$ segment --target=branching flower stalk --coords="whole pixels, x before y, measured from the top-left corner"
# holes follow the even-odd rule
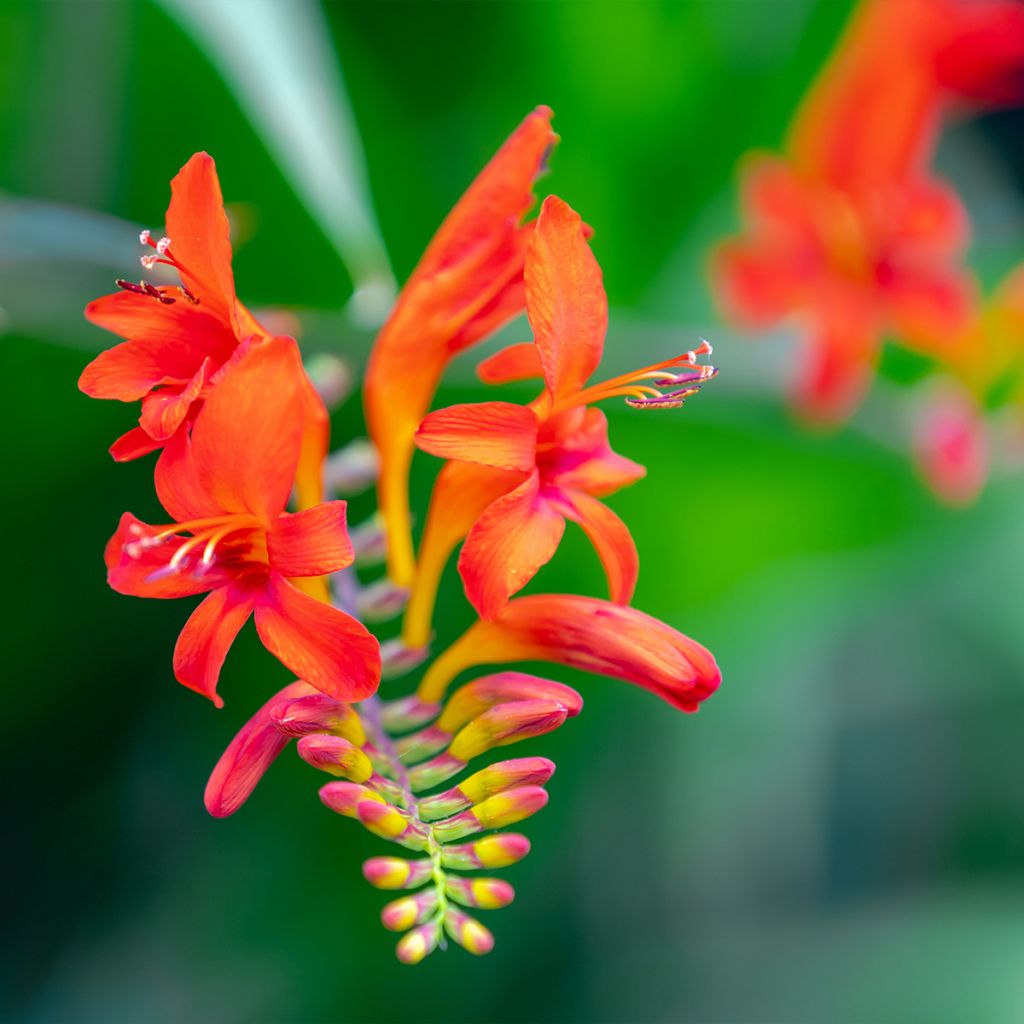
[[[533,185],[555,141],[548,108],[537,108],[515,131],[442,225],[400,296],[375,345],[363,390],[371,443],[353,438],[329,458],[327,410],[294,340],[267,332],[236,298],[219,183],[210,157],[196,154],[173,181],[166,237],[143,233],[145,271],[165,265],[181,277],[177,286],[119,281],[119,291],[89,304],[87,316],[126,339],[87,366],[79,384],[89,395],[143,403],[139,424],[113,445],[115,459],[159,452],[153,482],[169,521],[153,527],[126,513],[105,554],[110,585],[128,595],[165,598],[206,594],[183,628],[173,653],[176,679],[219,704],[219,672],[236,634],[251,616],[264,646],[298,677],[252,715],[219,760],[206,787],[205,804],[215,818],[238,812],[275,758],[293,741],[302,760],[334,778],[319,789],[323,805],[409,852],[406,856],[373,856],[363,867],[372,886],[403,893],[382,909],[383,925],[400,933],[398,959],[415,964],[450,939],[476,955],[490,952],[495,939],[471,912],[508,906],[515,892],[504,879],[472,874],[513,865],[531,849],[526,836],[504,830],[546,807],[554,763],[538,755],[475,763],[490,752],[554,731],[583,708],[580,694],[562,683],[516,670],[517,662],[548,662],[634,683],[682,711],[694,712],[721,682],[714,656],[690,637],[630,607],[640,562],[629,528],[600,500],[644,475],[644,468],[612,451],[600,400],[623,399],[633,408],[677,409],[715,375],[706,341],[678,357],[594,385],[607,323],[607,298],[582,219],[566,202],[549,195],[532,221]],[[448,360],[526,310],[534,340],[504,349],[480,364],[486,384],[535,379],[540,393],[528,405],[499,401],[428,411]],[[519,592],[555,554],[568,521],[580,525],[605,569],[610,597]],[[459,571],[478,620],[446,650],[431,652],[437,587],[447,560],[461,543]],[[434,485],[422,538],[413,543],[407,477],[415,446],[445,460]],[[376,479],[380,514],[348,531],[345,495]],[[376,691],[424,666],[414,692],[385,699]],[[379,642],[371,627],[402,614],[401,639]],[[361,580],[385,559],[387,576]]]

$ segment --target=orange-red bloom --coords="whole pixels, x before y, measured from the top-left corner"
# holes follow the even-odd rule
[[[174,522],[152,527],[126,513],[106,550],[108,581],[116,591],[137,596],[167,598],[209,593],[184,626],[173,654],[178,681],[222,704],[216,693],[219,672],[231,643],[251,613],[264,646],[302,679],[339,700],[356,701],[375,692],[381,674],[378,642],[352,617],[299,591],[289,579],[321,576],[352,564],[353,554],[346,530],[344,501],[328,502],[291,515],[283,512],[294,481],[302,443],[304,375],[294,341],[280,338],[241,347],[196,419],[191,434],[179,432],[170,441],[156,469],[157,495]]]
[[[510,602],[495,621],[479,621],[430,666],[416,694],[425,704],[442,700],[451,681],[463,670],[480,665],[525,661],[547,661],[627,681],[649,690],[679,709],[692,712],[720,686],[721,674],[712,654],[700,644],[662,622],[635,609],[588,597],[559,594],[524,596]]]
[[[520,222],[533,202],[532,185],[557,137],[550,128],[551,110],[540,106],[524,120],[462,197],[437,232],[403,290],[394,309],[378,337],[368,365],[364,392],[368,430],[380,454],[379,504],[388,533],[388,573],[400,586],[410,585],[414,570],[408,511],[408,478],[415,429],[428,408],[443,370],[453,356],[483,338],[523,310],[523,258],[531,227]]]
[[[84,313],[90,321],[128,340],[97,356],[83,371],[78,386],[90,397],[143,402],[139,425],[114,442],[110,453],[121,462],[161,448],[191,424],[212,387],[216,385],[239,344],[263,342],[271,337],[235,295],[229,229],[214,161],[207,153],[196,153],[171,182],[171,198],[166,217],[167,236],[156,241],[147,230],[139,238],[154,251],[141,259],[147,270],[160,264],[174,268],[181,282],[176,286],[118,281],[121,290],[90,302]],[[318,471],[327,447],[327,414],[311,385],[303,377],[301,390],[305,427],[299,476],[300,506],[314,504],[322,498]]]
[[[604,564],[612,600],[628,604],[635,586],[638,568],[637,552],[627,527],[599,499],[644,476],[643,467],[614,453],[608,443],[605,415],[587,404],[611,396],[623,396],[635,405],[675,406],[714,371],[693,365],[693,354],[595,385],[585,386],[602,357],[607,320],[607,303],[599,267],[589,247],[580,216],[556,196],[546,198],[527,252],[525,270],[527,312],[535,334],[533,346],[516,346],[485,364],[487,378],[542,374],[546,389],[529,407],[500,401],[456,406],[427,415],[416,434],[416,445],[435,455],[471,465],[472,469],[441,479],[432,504],[447,524],[432,533],[429,521],[423,544],[423,563],[437,567],[431,545],[452,548],[455,528],[471,523],[458,563],[468,597],[483,617],[491,618],[551,559],[560,542],[567,518],[581,525]],[[674,388],[665,396],[648,382]]]

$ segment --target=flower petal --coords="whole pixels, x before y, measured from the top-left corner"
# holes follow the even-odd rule
[[[221,818],[233,814],[244,804],[270,765],[293,738],[282,733],[270,719],[270,710],[286,702],[316,693],[315,689],[301,681],[296,681],[278,692],[256,712],[235,736],[216,764],[205,789],[204,803],[211,816]]]
[[[542,377],[543,373],[539,351],[535,344],[528,342],[511,345],[495,353],[481,362],[477,368],[477,374],[482,383],[497,384]]]
[[[722,677],[713,657],[703,646],[664,623],[630,607],[584,596],[543,594],[521,597],[509,603],[498,620],[477,622],[428,668],[417,692],[422,701],[440,701],[452,680],[463,670],[477,665],[527,661],[548,661],[630,682],[647,689],[683,711],[693,711],[718,688]]]
[[[527,252],[525,270],[527,311],[550,392],[557,398],[572,394],[581,388],[600,362],[607,325],[607,299],[603,288],[601,271],[586,240],[581,217],[557,196],[548,196],[544,202]]]
[[[108,584],[117,592],[133,596],[153,598],[175,598],[203,593],[221,585],[223,578],[215,569],[200,577],[195,576],[185,568],[180,572],[165,574],[171,558],[183,541],[175,536],[160,544],[146,544],[147,538],[151,538],[159,531],[127,512],[122,515],[117,531],[107,543],[104,556],[108,572]]]
[[[171,386],[159,389],[143,397],[140,424],[143,430],[155,440],[165,442],[177,432],[188,415],[193,403],[198,400],[213,371],[212,362],[206,358],[193,377],[182,387]]]
[[[542,447],[551,442],[550,450],[545,456],[543,470],[545,479],[561,488],[581,490],[595,497],[604,497],[632,484],[646,475],[645,467],[613,451],[608,440],[608,426],[605,414],[599,409],[591,407],[585,409],[577,407],[561,412],[545,423],[539,438]]]
[[[581,491],[560,491],[555,506],[563,515],[580,525],[597,552],[607,576],[610,598],[614,603],[629,604],[632,599],[639,572],[638,553],[629,529],[617,515],[605,505]]]
[[[324,501],[323,467],[329,448],[330,423],[326,406],[304,371],[300,380],[299,390],[303,409],[303,430],[299,461],[296,470],[295,487],[298,509],[307,509]]]
[[[516,283],[522,272],[526,234],[519,223],[533,202],[532,187],[547,152],[556,139],[550,128],[551,111],[540,107],[524,120],[462,197],[439,230],[404,288],[375,344],[366,374],[365,404],[368,429],[380,455],[379,505],[389,534],[388,565],[392,580],[403,586],[411,583],[413,567],[407,487],[414,433],[430,404],[442,373],[452,355],[520,311],[521,290]]]
[[[143,456],[161,448],[164,442],[155,440],[140,427],[135,427],[117,439],[109,449],[111,455],[115,461],[120,462],[130,461]]]
[[[236,325],[234,311],[235,291],[231,261],[230,226],[224,210],[223,199],[214,161],[206,152],[200,152],[193,155],[171,182],[171,198],[166,217],[167,233],[171,240],[171,252],[182,268],[182,280],[209,311],[224,323]]]
[[[878,352],[879,339],[870,327],[838,316],[835,322],[811,335],[799,378],[795,381],[793,398],[797,411],[809,421],[824,424],[835,424],[847,418],[859,404],[870,385]]]
[[[506,402],[481,403],[456,405],[428,414],[416,432],[416,444],[420,449],[442,458],[474,463],[499,469],[529,471],[535,467],[538,424],[537,415],[528,407]]]
[[[156,478],[158,495],[168,512],[178,520],[223,512],[252,513],[270,522],[284,510],[293,482],[301,448],[304,417],[300,391],[303,371],[296,344],[291,339],[281,337],[241,346],[235,357],[220,371],[192,428],[191,440],[169,445],[158,463]]]
[[[461,552],[458,565],[468,598],[483,618],[494,618],[510,598],[531,580],[538,570],[552,558],[564,533],[565,521],[540,493],[539,474],[535,472],[514,490],[493,502],[471,529]]]
[[[277,573],[271,572],[266,590],[257,603],[255,617],[258,633],[268,650],[298,676],[322,692],[340,701],[353,702],[364,699],[376,691],[380,680],[381,662],[378,642],[358,621],[341,611],[300,592]]]
[[[221,668],[231,645],[253,610],[253,590],[226,585],[211,592],[192,613],[180,635],[174,649],[174,672],[179,682],[212,700],[217,707],[223,707],[223,700],[215,693]]]
[[[338,500],[322,504],[294,514],[281,514],[266,535],[270,563],[276,571],[287,577],[308,577],[324,575],[344,568],[351,564],[354,556],[346,525],[346,502]]]

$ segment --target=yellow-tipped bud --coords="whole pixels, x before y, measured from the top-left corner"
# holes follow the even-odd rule
[[[407,964],[415,964],[420,962],[436,948],[440,937],[440,923],[435,921],[420,926],[410,931],[396,944],[396,955],[401,962]]]
[[[449,746],[449,755],[465,762],[492,748],[508,745],[531,737],[538,736],[558,728],[565,720],[568,711],[561,704],[548,700],[525,700],[497,705],[484,712],[459,731]]]
[[[494,945],[494,939],[490,931],[473,918],[454,907],[449,907],[445,913],[444,924],[445,930],[450,937],[469,952],[475,955],[484,955],[492,950]]]

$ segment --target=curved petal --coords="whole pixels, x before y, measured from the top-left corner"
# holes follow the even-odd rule
[[[325,694],[343,702],[359,701],[373,694],[379,685],[381,669],[380,649],[377,640],[354,618],[299,591],[278,574],[272,571],[266,590],[256,605],[255,619],[258,632],[266,648],[294,673]]]
[[[211,592],[192,613],[180,635],[174,649],[174,672],[179,682],[212,700],[217,707],[223,707],[223,700],[215,693],[221,668],[231,645],[253,610],[253,591],[226,585]]]
[[[291,339],[280,337],[240,347],[235,358],[220,371],[192,428],[191,440],[169,445],[159,461],[156,479],[158,495],[168,512],[179,520],[220,512],[256,514],[269,523],[283,511],[291,489],[300,453],[304,420],[300,390],[303,371],[296,344]]]
[[[482,361],[477,368],[477,375],[482,382],[489,384],[497,384],[543,377],[543,369],[538,348],[533,342],[525,342],[511,345],[495,353]]]
[[[629,529],[617,515],[604,504],[580,491],[560,492],[557,507],[563,515],[580,525],[597,552],[605,571],[608,582],[610,599],[617,604],[629,604],[632,599],[638,577],[639,567],[638,553]]]
[[[206,358],[193,377],[182,387],[169,387],[159,389],[143,397],[140,421],[141,428],[155,440],[165,442],[175,434],[187,418],[193,403],[199,399],[213,371],[212,362]]]
[[[173,573],[166,572],[171,558],[183,542],[178,536],[161,543],[145,543],[159,531],[126,512],[121,517],[117,531],[106,545],[104,556],[107,569],[108,584],[119,593],[140,597],[161,598],[175,598],[203,593],[221,585],[224,577],[214,569],[199,578],[186,569]]]
[[[843,317],[838,317],[828,328],[819,330],[809,340],[806,356],[802,363],[800,377],[795,381],[793,398],[797,411],[811,422],[833,424],[846,419],[856,409],[870,385],[877,356],[879,339],[867,325],[857,326],[851,322],[841,323]]]
[[[754,329],[767,327],[782,319],[800,305],[806,282],[786,249],[764,239],[756,237],[729,240],[719,245],[712,255],[710,269],[712,284],[724,313],[743,327]]]
[[[544,201],[526,256],[525,271],[527,312],[535,337],[546,382],[552,395],[560,398],[578,391],[597,367],[602,355],[608,315],[601,271],[586,239],[581,218],[574,210],[556,196],[548,196]]]
[[[231,261],[230,226],[224,210],[222,195],[214,161],[206,152],[200,152],[193,155],[171,182],[171,198],[166,217],[167,233],[171,241],[170,251],[180,266],[182,279],[204,307],[238,333],[234,307],[235,291]]]
[[[117,439],[111,446],[109,451],[113,459],[118,462],[130,461],[143,456],[161,448],[164,442],[155,440],[140,427],[135,427]]]
[[[968,272],[956,268],[935,268],[905,271],[888,283],[885,295],[893,331],[903,343],[937,356],[952,354],[980,311],[977,304],[977,289]]]
[[[294,514],[283,514],[276,519],[267,535],[267,544],[271,567],[286,577],[315,577],[343,569],[352,563],[354,556],[346,525],[346,502],[338,500],[322,504]]]
[[[527,661],[548,661],[630,682],[649,690],[683,711],[697,711],[699,703],[711,695],[721,683],[721,674],[712,654],[703,646],[664,623],[630,607],[576,595],[544,594],[518,598],[508,604],[498,620],[477,622],[430,666],[417,691],[421,701],[441,701],[451,681],[463,670],[477,665]]]
[[[422,450],[442,458],[478,464],[499,469],[529,471],[535,467],[538,418],[531,408],[507,402],[482,403],[455,405],[429,414],[419,426],[415,438],[417,446]]]
[[[468,189],[442,225],[404,288],[373,349],[367,370],[364,394],[368,431],[380,455],[379,503],[389,536],[388,565],[392,579],[404,587],[412,582],[413,562],[407,488],[415,430],[428,409],[445,366],[455,351],[464,348],[521,310],[522,291],[516,281],[521,278],[527,232],[519,225],[533,201],[532,188],[545,156],[557,138],[550,127],[551,110],[539,107],[524,120]]]
[[[468,598],[483,618],[492,618],[498,614],[510,598],[531,580],[538,570],[552,558],[564,534],[565,520],[539,492],[539,474],[535,472],[514,490],[493,502],[469,532],[460,555],[458,566]]]
[[[583,409],[577,407],[558,414],[546,423],[540,437],[540,443],[554,442],[542,461],[543,478],[561,488],[583,491],[595,497],[604,497],[632,484],[646,475],[645,467],[613,451],[609,444],[607,419],[602,410],[594,407]]]
[[[205,358],[201,350],[189,343],[185,335],[165,340],[150,338],[126,341],[101,353],[83,370],[78,382],[80,390],[91,397],[126,401],[134,401],[146,395],[157,385],[192,378]]]
[[[206,786],[204,800],[206,808],[212,816],[220,818],[233,814],[244,804],[270,765],[293,738],[284,734],[275,726],[270,717],[271,709],[289,700],[311,695],[318,691],[301,681],[296,681],[278,692],[254,714],[233,739],[216,764]]]

